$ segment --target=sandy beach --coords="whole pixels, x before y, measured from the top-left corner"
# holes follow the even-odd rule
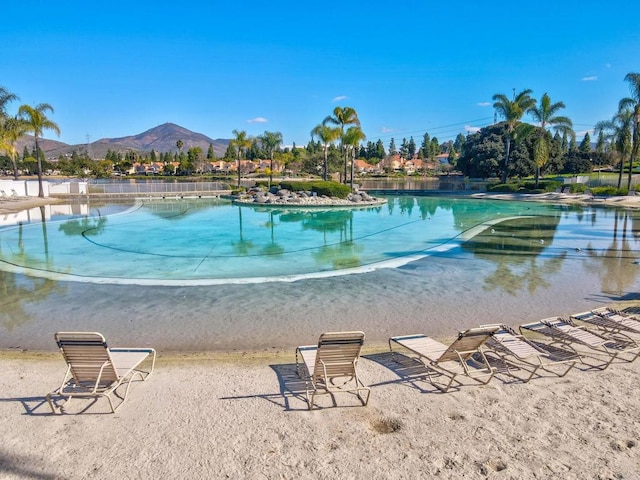
[[[384,345],[367,343],[359,367],[362,380],[371,387],[371,400],[366,408],[350,395],[337,395],[338,408],[333,407],[328,397],[319,399],[320,409],[308,412],[302,381],[296,375],[294,351],[181,354],[161,351],[154,374],[145,382],[135,382],[124,406],[112,415],[106,401],[73,400],[62,415],[51,414],[44,395],[58,387],[66,368],[60,353],[7,350],[0,351],[0,399],[0,426],[3,440],[0,447],[0,478],[19,479],[141,478],[385,478],[606,479],[640,479],[640,405],[637,400],[640,363],[614,362],[605,372],[581,364],[563,378],[545,374],[525,384],[500,373],[485,387],[465,378],[464,385],[442,394],[423,378],[424,369],[406,369],[391,357]],[[1,202],[0,210],[32,208],[52,199]],[[606,201],[633,208],[639,205],[637,196]],[[537,201],[564,201],[557,195],[549,195]]]
[[[640,363],[614,363],[604,372],[581,365],[562,378],[544,375],[524,384],[499,373],[486,387],[464,379],[464,385],[443,395],[420,377],[419,371],[408,377],[387,351],[366,351],[360,362],[360,374],[372,390],[370,404],[363,408],[350,394],[337,395],[338,408],[333,408],[327,396],[318,401],[324,408],[308,412],[296,371],[294,352],[270,356],[245,354],[160,357],[153,375],[146,381],[135,383],[124,406],[112,415],[106,401],[73,400],[62,415],[52,415],[43,397],[63,378],[65,366],[60,354],[2,354],[0,420],[3,437],[0,465],[0,478],[66,479],[97,478],[359,478],[634,479],[640,468],[640,407],[637,397]]]

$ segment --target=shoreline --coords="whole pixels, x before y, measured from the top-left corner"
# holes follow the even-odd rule
[[[589,195],[551,192],[539,194],[497,193],[477,192],[458,192],[453,196],[458,195],[468,196],[475,199],[484,199],[514,201],[525,201],[547,203],[557,203],[574,205],[614,208],[640,209],[640,195],[634,196],[593,197]],[[352,208],[378,206],[386,204],[386,199],[377,199],[373,202],[364,202],[357,203],[349,202],[320,204],[306,203],[286,203],[262,204],[251,201],[244,201],[237,198],[234,203],[247,206],[273,208],[293,207],[307,207],[316,209],[327,208]],[[25,210],[51,204],[64,203],[71,200],[54,197],[40,198],[36,197],[23,198],[17,199],[10,199],[0,198],[0,214],[16,213]],[[441,193],[442,196],[452,196],[451,192]],[[104,199],[111,199],[109,196]]]

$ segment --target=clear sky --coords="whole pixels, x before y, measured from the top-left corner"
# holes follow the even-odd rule
[[[61,127],[59,140],[72,144],[137,134],[168,121],[214,138],[231,138],[234,128],[257,136],[266,130],[282,132],[285,144],[307,144],[311,130],[338,106],[355,107],[368,140],[397,141],[413,136],[419,145],[425,131],[442,141],[493,122],[492,95],[531,88],[537,100],[547,91],[553,101],[564,101],[579,138],[598,121],[611,119],[621,98],[630,95],[624,74],[640,71],[640,5],[637,0],[586,1],[551,1],[431,2],[427,0],[310,2],[288,0],[256,1],[175,1],[45,2],[35,1],[3,4],[0,31],[0,85],[21,97],[8,108],[13,114],[20,104],[50,103],[56,112],[49,117]],[[44,137],[57,139],[49,130]]]

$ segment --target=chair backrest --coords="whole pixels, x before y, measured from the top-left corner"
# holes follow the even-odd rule
[[[100,384],[109,384],[119,379],[112,361],[105,338],[99,333],[95,332],[59,332],[55,334],[55,339],[67,363],[76,382],[81,383],[95,383],[100,376]]]
[[[473,328],[459,332],[458,337],[436,361],[440,362],[456,360],[465,359],[474,354],[493,334],[499,330],[500,325],[492,325]]]
[[[324,377],[325,373],[327,378],[355,375],[355,362],[359,357],[364,341],[364,333],[360,331],[353,331],[349,332],[328,332],[321,335],[319,340],[314,371],[314,377],[319,378]]]

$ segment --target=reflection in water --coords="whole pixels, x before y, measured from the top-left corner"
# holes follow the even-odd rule
[[[546,250],[551,248],[560,217],[561,216],[542,216],[505,220],[463,244],[463,249],[473,252],[476,257],[490,261],[496,264],[496,270],[485,277],[485,290],[490,291],[500,289],[514,296],[525,288],[531,294],[539,288],[545,288],[549,286],[548,278],[560,270],[567,254],[563,252],[543,260],[539,258]]]
[[[43,301],[52,294],[64,295],[66,288],[62,283],[56,281],[43,278],[21,276],[8,272],[0,271],[0,295],[2,306],[0,313],[0,322],[9,333],[15,328],[29,322],[31,318],[25,306],[29,304],[35,304]],[[19,223],[18,228],[18,249],[10,253],[9,258],[17,263],[30,261],[29,253],[25,252],[22,237],[23,224]],[[43,248],[46,266],[49,260],[49,250],[46,218],[44,208],[41,206],[41,221]],[[2,244],[0,242],[0,254]]]
[[[318,265],[329,265],[334,269],[356,268],[362,264],[358,254],[365,250],[363,246],[356,243],[353,232],[354,211],[349,209],[339,210],[319,210],[315,209],[309,210],[300,209],[296,210],[270,210],[271,215],[278,214],[281,222],[300,223],[303,230],[310,230],[322,233],[323,244],[312,252],[312,256]],[[329,244],[327,239],[329,234],[338,234],[338,240]]]
[[[103,233],[108,220],[107,217],[101,216],[97,217],[86,217],[71,220],[61,223],[58,228],[67,236],[81,235],[88,236],[96,236]]]
[[[614,221],[611,241],[607,248],[601,251],[590,248],[586,252],[590,260],[588,269],[601,278],[603,292],[620,295],[633,285],[638,276],[640,267],[637,262],[635,253],[632,249],[629,240],[639,241],[639,231],[640,225],[637,217],[630,218],[631,213],[627,211],[614,211]]]

